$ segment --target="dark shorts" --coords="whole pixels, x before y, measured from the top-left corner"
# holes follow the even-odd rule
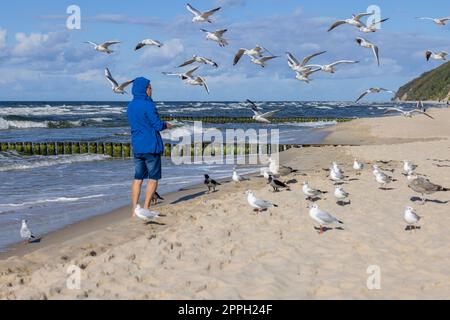
[[[148,179],[153,180],[160,180],[162,176],[161,171],[161,155],[157,154],[134,154],[135,170],[135,180],[144,180]]]

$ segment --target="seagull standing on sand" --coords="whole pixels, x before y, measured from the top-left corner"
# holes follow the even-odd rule
[[[179,66],[180,68],[194,63],[196,62],[198,63],[207,64],[217,68],[219,67],[217,63],[210,59],[203,57],[195,55],[191,58],[192,59],[187,60],[182,64]]]
[[[320,198],[323,195],[327,193],[326,191],[322,191],[311,187],[308,182],[304,182],[303,184],[302,191],[305,196],[306,196],[306,200],[311,200],[318,197]]]
[[[250,179],[244,177],[238,174],[236,168],[234,168],[233,171],[232,180],[237,183],[245,181],[249,181]]]
[[[110,46],[115,44],[119,44],[121,42],[119,41],[107,41],[101,44],[97,44],[93,42],[89,41],[88,41],[84,43],[86,43],[91,44],[94,48],[96,51],[109,54],[111,54],[115,51],[109,49]]]
[[[309,72],[314,69],[312,66],[306,64],[311,60],[311,59],[315,57],[323,54],[327,52],[326,51],[322,51],[306,56],[300,63],[294,55],[288,52],[286,52],[288,59],[288,64],[291,69],[296,72],[301,74],[304,73]],[[321,69],[317,70],[318,71]]]
[[[359,61],[345,60],[339,60],[341,61],[337,61],[330,64],[324,65],[311,65],[311,67],[318,67],[323,72],[331,73],[335,73],[336,71],[336,66],[340,64],[354,64],[359,63]]]
[[[380,171],[376,173],[375,176],[377,183],[381,184],[382,185],[380,189],[385,190],[386,190],[387,185],[391,183],[393,181],[392,177],[391,177],[384,173]]]
[[[269,175],[268,182],[273,189],[274,192],[278,192],[281,190],[279,189],[284,190],[291,191],[290,187],[286,184],[275,178],[271,175]]]
[[[212,15],[221,9],[221,7],[216,8],[205,12],[202,12],[198,10],[189,4],[187,4],[187,8],[194,16],[194,18],[192,20],[193,23],[206,23],[204,22],[212,23],[211,19],[210,18]]]
[[[367,90],[359,96],[357,100],[355,101],[356,103],[358,102],[366,96],[366,95],[371,94],[377,94],[382,92],[386,92],[390,93],[395,94],[395,92],[390,90],[378,87],[374,87]]]
[[[282,111],[280,110],[276,110],[265,113],[261,113],[260,109],[255,103],[248,99],[247,101],[251,106],[253,113],[254,111],[254,117],[253,115],[252,119],[258,122],[267,123],[265,124],[270,124],[271,122],[269,119],[273,117],[277,112]]]
[[[414,179],[413,179],[408,186],[409,188],[418,193],[421,194],[422,202],[421,204],[424,205],[426,201],[424,194],[425,195],[431,195],[438,192],[449,192],[450,190],[449,188],[445,188],[441,186],[437,185],[433,183],[428,179],[424,177],[418,177]]]
[[[403,160],[403,170],[406,175],[410,175],[410,174],[414,173],[418,166],[413,164],[409,161],[405,160],[404,162]]]
[[[228,41],[227,40],[223,38],[223,36],[228,30],[226,29],[214,31],[213,32],[203,29],[200,30],[206,33],[206,39],[212,41],[216,42],[218,43],[220,47],[224,47],[228,45]]]
[[[155,46],[159,48],[160,48],[164,45],[162,43],[156,40],[149,39],[145,39],[141,41],[136,45],[135,50],[136,51],[146,46]]]
[[[332,31],[332,30],[341,25],[348,24],[355,27],[360,28],[365,26],[365,25],[362,21],[361,23],[361,18],[375,14],[373,13],[359,13],[361,14],[353,15],[352,14],[352,18],[343,20],[339,20],[332,24],[330,28],[329,27],[328,32]]]
[[[23,240],[27,242],[32,242],[38,239],[33,235],[27,224],[27,220],[22,220],[22,223],[20,231],[20,235]]]
[[[292,168],[287,166],[280,165],[277,160],[276,160],[271,157],[269,159],[269,169],[273,176],[286,176],[290,174],[298,172],[298,170]]]
[[[404,218],[405,222],[409,225],[406,228],[406,230],[409,230],[416,229],[415,225],[422,219],[414,210],[412,207],[407,207],[405,210],[404,214]]]
[[[434,120],[434,118],[426,112],[422,110],[418,109],[416,109],[409,111],[405,111],[399,108],[387,108],[384,113],[398,112],[402,114],[403,117],[408,118],[412,118],[415,113],[420,114],[422,114]]]
[[[359,30],[364,33],[373,33],[377,31],[377,25],[378,25],[390,19],[388,18],[377,21],[372,22],[370,25],[360,27]]]
[[[107,67],[105,70],[105,76],[112,86],[112,91],[115,93],[120,94],[124,94],[126,93],[125,88],[135,81],[134,80],[130,80],[123,83],[119,85],[118,83],[112,76],[109,69]]]
[[[269,201],[256,198],[256,197],[253,192],[249,190],[249,191],[246,192],[247,196],[247,200],[250,205],[250,206],[254,208],[254,211],[259,213],[270,208],[278,207],[278,205],[274,204],[273,203]]]
[[[353,169],[357,171],[362,171],[364,168],[364,164],[360,162],[356,159],[355,158],[353,165]]]
[[[428,62],[431,59],[439,61],[439,60],[446,61],[447,59],[448,53],[444,51],[438,52],[440,53],[435,53],[429,50],[425,52],[425,55]]]
[[[155,218],[158,218],[159,216],[160,215],[156,212],[151,211],[143,208],[138,204],[135,210],[135,215],[140,219],[146,222],[147,222]]]
[[[267,51],[266,49],[259,45],[256,45],[256,47],[252,49],[247,49],[243,48],[239,49],[235,56],[233,61],[233,65],[235,65],[239,62],[243,55],[246,55],[252,58],[259,58],[263,57],[263,53]]]
[[[204,177],[204,183],[208,188],[208,193],[210,193],[212,188],[213,192],[217,191],[216,190],[216,187],[222,185],[216,181],[212,179],[211,179],[209,175],[205,174]]]
[[[312,204],[312,205],[308,207],[310,208],[309,213],[310,217],[320,225],[320,234],[324,233],[323,227],[328,225],[335,224],[345,224],[327,212],[321,210],[317,204]]]
[[[362,48],[372,49],[373,52],[377,62],[378,66],[380,66],[379,49],[376,45],[370,42],[363,38],[359,37],[357,38],[356,39],[356,43],[357,42],[359,46],[364,47]]]
[[[331,178],[329,179],[336,183],[342,183],[345,178],[345,177],[341,171],[337,171],[333,169],[335,168],[331,168],[329,177]]]
[[[423,17],[419,17],[416,19],[425,20],[430,20],[434,22],[436,24],[441,26],[445,26],[450,19],[450,17],[440,18]]]
[[[351,195],[342,188],[344,187],[338,186],[335,189],[334,196],[337,198],[338,202],[336,203],[340,204],[344,203],[344,200],[349,199],[347,198]],[[350,204],[350,201],[347,203]]]

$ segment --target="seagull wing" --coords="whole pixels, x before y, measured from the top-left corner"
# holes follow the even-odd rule
[[[109,69],[107,67],[105,70],[105,76],[109,82],[110,82],[114,89],[115,88],[116,88],[120,85],[117,82],[112,76]]]
[[[434,18],[428,17],[418,17],[415,19],[426,20],[434,20]]]
[[[199,69],[199,67],[197,67],[189,71],[184,74],[188,77],[192,77],[193,73]]]
[[[135,50],[136,51],[142,48],[146,45],[142,40],[141,42],[140,42],[136,45]]]
[[[210,93],[209,88],[204,78],[200,77],[199,78],[201,81],[204,87],[208,94]]]
[[[371,16],[375,14],[373,13],[360,13],[356,15],[354,15],[353,19],[357,21],[358,21],[362,20],[360,19],[367,16]]]
[[[247,49],[239,49],[239,50],[236,54],[234,58],[233,65],[236,65],[240,60],[244,54],[246,50]]]
[[[85,43],[90,44],[95,47],[99,44],[96,44],[96,43],[89,41],[87,41],[83,43]]]
[[[194,57],[190,59],[188,60],[187,60],[179,66],[179,68],[189,65],[195,62],[196,60]]]
[[[277,113],[281,111],[282,110],[274,110],[276,111],[272,111],[262,114],[259,115],[263,118],[267,118],[265,119],[271,118]]]
[[[335,66],[339,64],[352,64],[359,63],[359,61],[342,60],[341,60],[339,61],[337,61],[329,65],[331,66]]]
[[[415,113],[419,113],[424,115],[434,120],[434,119],[436,119],[427,113],[421,110],[416,109],[416,110],[411,111],[411,114]]]
[[[278,58],[278,56],[267,56],[269,57],[264,57],[260,59],[261,62],[265,62],[273,59]]]
[[[161,73],[168,76],[179,76],[179,77],[183,75],[179,73],[164,72]]]
[[[342,20],[339,20],[337,21],[332,25],[331,26],[328,30],[328,32],[332,31],[332,30],[341,25],[346,24],[346,21]]]
[[[331,224],[331,223],[339,221],[337,219],[327,212],[323,211],[318,211],[316,214],[316,218],[323,222],[327,224]]]
[[[388,92],[394,94],[396,93],[394,91],[383,88],[379,88],[380,91]]]
[[[208,64],[217,68],[218,66],[218,64],[212,60],[207,58],[201,57],[201,61],[202,60],[207,64]]]
[[[390,19],[388,18],[383,19],[378,21],[375,21],[370,24],[369,28],[372,27],[377,26],[375,25],[380,24]]]
[[[203,14],[198,10],[194,8],[194,7],[189,4],[186,5],[188,6],[186,6],[189,11],[196,16],[199,16]]]
[[[270,202],[265,200],[259,199],[255,199],[254,202],[254,204],[258,207],[263,209],[268,208],[273,206],[274,205]]]
[[[301,66],[305,66],[311,59],[315,57],[323,54],[327,52],[325,51],[320,51],[322,52],[315,53],[310,55],[306,57],[302,60]]]
[[[297,60],[295,56],[288,52],[286,52],[287,58],[288,56],[288,61],[293,65],[298,66],[300,64],[298,60]]]
[[[117,44],[121,43],[119,42],[121,41],[107,41],[102,44],[100,45],[103,47],[107,48],[112,45]]]
[[[252,101],[248,99],[245,101],[250,104],[252,109],[256,115],[261,115],[260,108]]]
[[[127,81],[121,84],[118,88],[118,89],[123,90],[127,87],[134,82],[134,80],[130,80],[128,81]]]
[[[377,46],[373,44],[372,45],[372,49],[376,59],[378,66],[380,66],[379,51],[379,50],[378,46]]]
[[[221,7],[220,7],[213,9],[209,11],[203,13],[202,16],[206,18],[210,17],[212,15],[221,9]]]
[[[216,36],[221,37],[229,30],[227,29],[223,29],[221,30],[220,30],[213,32]]]
[[[385,113],[396,112],[404,113],[404,110],[397,108],[387,108],[384,113],[387,114]]]
[[[358,97],[358,99],[354,102],[358,102],[362,99],[368,94],[370,93],[370,90],[368,90],[366,91]]]

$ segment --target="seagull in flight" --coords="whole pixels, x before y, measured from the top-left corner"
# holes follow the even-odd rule
[[[320,68],[321,71],[329,73],[335,73],[336,71],[336,66],[340,64],[354,64],[359,63],[359,61],[345,60],[339,60],[341,61],[337,61],[330,64],[324,65],[311,65],[311,67],[315,67]]]
[[[278,58],[278,56],[268,56],[266,57],[259,58],[253,57],[251,58],[251,62],[264,68],[267,66],[267,62],[273,59]]]
[[[209,40],[216,42],[221,46],[219,47],[224,47],[228,45],[229,44],[227,40],[223,38],[223,35],[229,30],[225,29],[214,31],[213,32],[203,29],[200,30],[206,33],[206,39]]]
[[[332,31],[332,30],[341,25],[348,24],[358,28],[359,28],[366,26],[360,20],[364,17],[373,15],[375,13],[359,13],[361,14],[353,15],[352,14],[352,18],[343,20],[339,20],[334,23],[333,24],[328,30],[328,32]]]
[[[360,27],[359,30],[364,33],[373,33],[377,31],[377,25],[378,25],[390,19],[388,18],[384,19],[378,21],[375,21],[370,24],[369,25]]]
[[[217,63],[210,59],[203,57],[195,55],[190,59],[189,59],[184,62],[179,66],[180,68],[197,62],[197,63],[201,63],[210,65],[216,68],[218,68],[219,67]]]
[[[432,21],[436,24],[441,26],[445,26],[446,25],[449,20],[450,22],[450,17],[440,18],[423,17],[419,17],[416,19],[425,20],[430,20]]]
[[[311,75],[321,70],[321,68],[318,68],[316,69],[303,72],[296,72],[296,79],[300,81],[302,81],[308,84],[312,81],[309,77]]]
[[[194,16],[194,18],[192,20],[193,23],[203,23],[205,22],[212,23],[211,19],[210,21],[210,17],[215,13],[217,12],[222,8],[220,7],[204,12],[202,12],[193,7],[192,5],[188,4],[187,3],[187,8]]]
[[[234,58],[233,65],[235,65],[239,62],[243,55],[246,55],[252,58],[259,58],[263,57],[263,53],[267,51],[266,49],[259,45],[256,45],[256,47],[252,49],[247,49],[243,48],[239,49]]]
[[[88,41],[84,43],[86,43],[91,44],[94,48],[96,51],[109,54],[111,54],[115,51],[109,49],[110,46],[115,44],[119,44],[121,42],[119,41],[107,41],[101,44],[99,44],[89,41]]]
[[[373,52],[375,56],[378,66],[380,66],[379,51],[379,47],[374,44],[364,39],[364,38],[359,37],[355,39],[357,40],[355,41],[359,44],[358,45],[364,48],[372,49]]]
[[[149,39],[145,39],[141,41],[136,45],[135,50],[136,51],[146,46],[155,46],[159,48],[160,48],[164,45],[162,43],[156,40]]]
[[[247,104],[248,102],[251,106],[253,113],[254,111],[254,115],[252,118],[253,120],[264,123],[270,124],[271,122],[269,119],[278,112],[282,110],[277,110],[265,113],[263,113],[261,112],[259,107],[253,102],[251,100],[247,99]]]
[[[107,67],[105,70],[105,76],[112,86],[112,91],[117,94],[123,94],[127,93],[125,90],[125,88],[129,86],[130,84],[134,82],[134,80],[130,80],[123,83],[119,85],[119,83],[113,78],[109,69]]]
[[[327,52],[326,51],[322,51],[307,56],[301,61],[303,62],[299,62],[295,56],[289,52],[286,52],[288,59],[288,64],[291,69],[296,72],[302,73],[310,71],[314,68],[313,67],[306,64],[311,60],[311,59],[315,57],[323,54]]]
[[[425,53],[427,61],[431,60],[429,59],[437,60],[441,60],[446,61],[447,59],[448,53],[444,51],[437,53],[432,52],[432,51],[429,50]]]
[[[209,88],[204,78],[202,77],[194,77],[194,73],[199,69],[198,65],[197,67],[188,71],[184,73],[175,73],[163,72],[164,75],[173,76],[177,76],[187,84],[195,86],[203,86],[209,95],[209,92],[210,94]]]
[[[406,118],[412,118],[414,114],[422,114],[434,120],[434,118],[430,115],[424,111],[419,109],[415,109],[410,111],[405,111],[401,109],[397,108],[388,108],[384,113],[396,112],[400,113]]]
[[[390,93],[395,94],[395,92],[387,89],[376,87],[374,87],[367,90],[359,96],[357,100],[355,101],[356,103],[358,102],[366,96],[366,95],[371,94],[377,94],[382,92],[386,92]]]

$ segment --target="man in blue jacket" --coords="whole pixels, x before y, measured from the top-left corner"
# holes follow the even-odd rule
[[[132,185],[132,209],[134,217],[138,205],[141,192],[141,188],[144,180],[149,180],[148,182],[143,210],[149,210],[150,205],[152,198],[158,187],[158,182],[161,178],[161,156],[164,151],[164,145],[161,137],[160,132],[166,129],[170,129],[173,126],[169,123],[161,121],[155,104],[152,99],[152,89],[150,80],[141,77],[134,80],[132,92],[134,97],[128,106],[127,113],[129,122],[131,127],[132,143],[134,155],[135,169],[135,179]]]

